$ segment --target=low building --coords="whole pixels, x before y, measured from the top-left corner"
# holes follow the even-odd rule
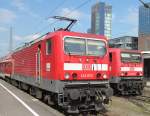
[[[138,50],[138,37],[128,36],[124,36],[120,37],[112,39],[109,40],[109,46],[112,48],[116,48],[127,49],[134,50]]]

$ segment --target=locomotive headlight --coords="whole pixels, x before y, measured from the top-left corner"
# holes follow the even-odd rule
[[[103,78],[106,79],[107,77],[106,73],[105,75],[104,73]]]
[[[76,79],[78,75],[76,74],[78,73],[73,73],[72,75],[73,79]]]
[[[143,73],[141,71],[140,76],[143,76]]]
[[[65,79],[69,79],[70,78],[70,74],[69,73],[65,73]]]
[[[124,76],[124,72],[123,73],[122,71],[121,76]]]

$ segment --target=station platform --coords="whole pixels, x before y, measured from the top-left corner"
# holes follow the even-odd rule
[[[23,91],[11,85],[0,79],[0,116],[65,116],[62,113],[56,110],[35,98]]]

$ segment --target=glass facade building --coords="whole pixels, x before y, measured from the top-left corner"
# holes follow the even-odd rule
[[[140,6],[139,9],[139,33],[138,48],[139,50],[148,51],[150,50],[150,9],[148,8],[143,7],[145,6]],[[150,3],[145,3],[148,4],[150,5]]]
[[[92,10],[91,13],[92,11],[91,20],[91,33],[104,35],[108,38],[111,38],[112,26],[112,6],[110,5],[108,5],[103,2],[100,2],[96,3],[96,4],[92,6]]]
[[[145,6],[140,6],[139,11],[139,35],[144,34],[145,35],[149,34],[150,36],[150,9],[148,8],[143,7]],[[148,3],[149,4],[150,6],[150,3]]]

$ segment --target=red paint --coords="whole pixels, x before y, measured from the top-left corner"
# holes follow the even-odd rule
[[[118,48],[110,48],[109,51],[109,53],[112,53],[112,62],[110,62],[111,71],[110,72],[111,77],[122,77],[120,76],[127,77],[132,77],[136,76],[136,77],[140,76],[139,77],[143,76],[143,71],[135,71],[134,68],[138,67],[142,67],[143,69],[143,61],[139,62],[122,62],[121,59],[121,54],[122,52],[129,53],[137,53],[141,54],[141,51],[133,50],[122,50]],[[121,67],[130,67],[130,71],[121,71]],[[139,76],[138,73],[142,74]],[[142,58],[142,55],[141,56]]]
[[[39,41],[38,42],[30,43],[29,46],[25,46],[19,50],[14,51],[11,56],[11,63],[14,64],[7,67],[3,67],[3,63],[4,64],[2,60],[0,62],[0,71],[4,73],[8,73],[12,74],[13,71],[14,73],[15,74],[20,75],[28,77],[35,78],[40,74],[43,79],[54,80],[65,80],[64,75],[66,74],[64,73],[69,73],[71,76],[74,72],[75,73],[77,74],[77,78],[74,80],[103,80],[102,75],[106,74],[107,75],[107,79],[109,79],[109,71],[97,71],[91,70],[91,65],[94,64],[109,64],[109,59],[108,50],[107,39],[103,36],[96,35],[92,34],[88,34],[72,32],[64,31],[56,31],[58,32],[49,33]],[[63,38],[66,36],[71,36],[88,38],[101,39],[106,41],[107,49],[107,53],[104,57],[92,56],[87,56],[71,55],[65,54],[64,49],[64,42]],[[80,71],[74,71],[70,70],[68,71],[64,71],[64,63],[79,63],[84,64],[84,70]],[[37,64],[36,63],[36,58],[38,50],[39,45],[41,46],[40,49],[40,60],[41,64],[39,66],[41,67],[41,71],[36,71]],[[46,42],[49,38],[50,39],[52,43],[52,51],[50,55],[46,55]],[[101,78],[97,78],[96,75],[97,73],[101,73]],[[69,80],[73,80],[72,76]],[[49,69],[49,65],[50,63],[50,67]]]

